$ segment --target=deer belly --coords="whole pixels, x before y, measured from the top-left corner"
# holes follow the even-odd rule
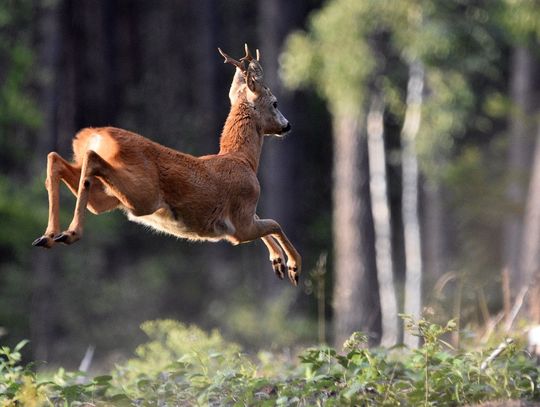
[[[127,214],[129,220],[149,227],[154,230],[190,240],[218,241],[226,237],[228,230],[221,225],[224,223],[226,224],[230,222],[217,222],[217,225],[211,225],[205,230],[200,230],[196,231],[186,225],[180,216],[175,216],[169,208],[162,208],[152,214],[141,216],[136,216],[128,211]]]

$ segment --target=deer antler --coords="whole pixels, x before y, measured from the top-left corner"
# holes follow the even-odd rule
[[[246,55],[239,60],[242,61],[247,61],[248,63],[254,60],[253,56],[252,55],[249,50],[247,43],[245,45],[245,53]],[[260,61],[260,56],[259,49],[256,49],[256,61]]]
[[[261,66],[259,62],[260,58],[260,53],[258,49],[256,49],[256,60],[252,55],[246,42],[244,49],[245,49],[245,56],[240,59],[240,61],[247,61],[248,63],[247,71],[248,75],[252,76],[256,81],[261,81],[263,77],[263,71]]]
[[[231,57],[220,49],[219,47],[218,50],[225,59],[224,63],[228,63],[233,65],[239,69],[243,75],[246,83],[247,83],[249,88],[253,91],[256,86],[262,86],[263,70],[259,62],[260,54],[257,48],[256,53],[257,59],[254,59],[250,52],[247,44],[245,44],[245,56],[237,60]]]
[[[218,49],[219,53],[225,58],[224,63],[228,63],[233,65],[235,66],[243,72],[247,71],[246,70],[245,65],[244,67],[243,61],[247,56],[239,60],[241,61],[236,60],[228,55],[219,48]],[[246,48],[247,50],[247,46],[246,44]]]

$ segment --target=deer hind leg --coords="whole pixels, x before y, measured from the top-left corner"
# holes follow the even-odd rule
[[[158,200],[155,198],[160,195],[155,190],[141,189],[137,180],[130,176],[113,167],[93,150],[88,150],[83,160],[77,192],[77,200],[73,219],[68,228],[69,229],[54,237],[54,241],[70,244],[75,242],[82,237],[84,220],[85,214],[85,210],[91,198],[91,194],[96,186],[105,184],[114,196],[109,198],[114,201],[114,208],[121,204],[137,216],[147,215],[155,212],[158,208]]]
[[[47,169],[46,188],[48,192],[49,202],[49,212],[48,225],[44,235],[33,242],[33,246],[39,246],[49,248],[53,246],[55,242],[54,237],[58,235],[60,231],[59,216],[59,189],[60,181],[64,181],[73,194],[77,197],[77,190],[81,174],[81,168],[68,162],[55,152],[51,152],[48,156]],[[103,185],[94,184],[91,189],[89,202],[88,206],[91,211],[96,214],[116,208],[120,202],[117,199],[106,194],[103,189]]]
[[[287,258],[288,278],[295,287],[298,283],[299,275],[301,271],[301,257],[289,240],[283,231],[281,227],[276,221],[269,219],[260,219],[255,215],[251,224],[243,228],[238,228],[235,237],[239,242],[244,242],[264,237],[263,241],[267,246],[271,256],[281,252],[281,250],[276,250],[276,240],[286,254]],[[274,241],[269,239],[276,239]]]
[[[82,237],[85,212],[87,206],[95,213],[100,213],[106,210],[112,209],[118,206],[119,202],[117,198],[106,195],[102,188],[102,184],[95,176],[99,169],[105,162],[98,154],[91,150],[88,150],[85,155],[77,182],[65,180],[68,186],[77,197],[73,219],[67,230],[55,236],[53,241],[67,244],[71,244],[77,241]],[[101,194],[100,199],[96,199],[95,194]],[[91,192],[93,198],[90,206]]]
[[[59,186],[62,175],[72,178],[78,178],[77,169],[72,167],[63,175],[62,167],[59,163],[58,158],[62,159],[57,153],[52,152],[48,154],[47,161],[47,172],[45,186],[48,192],[49,208],[48,224],[43,236],[35,240],[32,244],[35,246],[39,246],[47,248],[51,248],[54,244],[54,237],[60,232],[59,215]]]

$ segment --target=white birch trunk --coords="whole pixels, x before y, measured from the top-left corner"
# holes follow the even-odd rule
[[[402,198],[402,214],[403,220],[406,266],[405,299],[404,310],[405,314],[412,315],[415,319],[419,319],[421,315],[422,297],[422,265],[420,227],[418,209],[418,164],[416,150],[416,138],[421,124],[421,111],[423,98],[424,74],[423,66],[420,62],[416,61],[411,64],[407,92],[407,104],[402,134],[402,181],[403,185]],[[418,348],[419,338],[408,332],[404,332],[404,344],[411,348]]]
[[[384,142],[384,125],[383,120],[384,106],[380,97],[374,96],[367,119],[367,134],[369,161],[371,202],[375,233],[375,250],[380,302],[381,306],[382,332],[381,345],[389,347],[395,345],[398,339],[398,313],[395,288],[394,286],[391,235],[391,223],[387,189],[386,160]]]

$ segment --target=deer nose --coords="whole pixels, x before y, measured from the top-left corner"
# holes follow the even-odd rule
[[[281,132],[282,134],[285,133],[289,132],[291,129],[291,124],[289,123],[288,122],[286,126],[282,128],[282,132]]]

